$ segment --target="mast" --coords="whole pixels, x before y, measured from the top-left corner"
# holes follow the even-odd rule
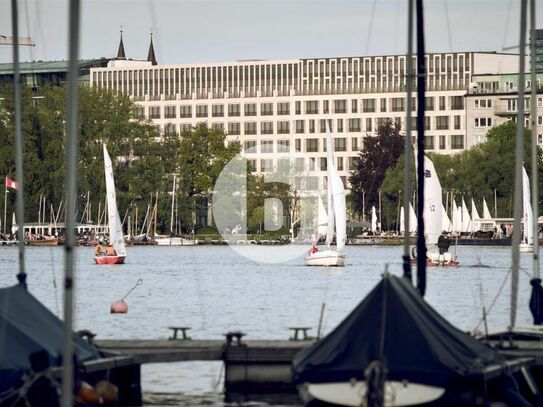
[[[521,0],[520,27],[519,73],[518,92],[516,134],[515,173],[514,206],[514,226],[512,242],[512,278],[511,299],[510,322],[510,329],[514,328],[516,321],[516,316],[518,296],[520,245],[521,229],[522,195],[522,163],[524,155],[524,107],[525,85],[525,60],[526,26],[527,0]]]
[[[176,175],[174,175],[172,191],[172,202],[171,213],[170,232],[170,236],[173,236],[174,222],[175,199],[176,179]]]
[[[77,163],[79,140],[78,133],[79,87],[78,81],[79,69],[78,59],[80,4],[80,0],[70,0],[69,11],[69,60],[67,114],[66,123],[67,144],[66,149],[67,154],[66,177],[66,206],[67,210],[66,223],[65,248],[64,307],[64,341],[63,364],[62,397],[62,407],[69,407],[73,406],[73,332],[72,327],[74,294],[73,289],[74,281],[74,247],[75,243],[74,226],[74,217],[77,186]]]
[[[531,66],[530,70],[531,86],[531,95],[530,99],[531,113],[531,145],[532,149],[531,154],[532,164],[531,169],[532,181],[531,179],[532,193],[533,229],[533,278],[540,279],[539,260],[539,227],[538,220],[539,216],[538,199],[539,194],[538,190],[537,143],[537,87],[536,64],[536,17],[535,0],[530,0],[530,46]]]
[[[23,141],[21,115],[20,67],[19,66],[19,41],[15,41],[13,45],[14,86],[14,116],[16,159],[15,158],[18,187],[16,194],[16,213],[19,229],[18,243],[19,255],[19,272],[17,276],[19,282],[26,287],[26,278],[24,256],[25,247],[24,230],[24,185],[23,162]],[[17,0],[11,0],[12,35],[14,39],[19,39],[18,24],[18,11]]]
[[[426,287],[426,254],[425,233],[423,212],[424,210],[424,156],[425,144],[424,135],[425,129],[424,125],[425,107],[425,92],[426,82],[424,27],[423,0],[416,0],[417,64],[417,165],[417,188],[418,192],[417,203],[417,218],[418,222],[417,243],[417,288],[422,296],[424,296]]]

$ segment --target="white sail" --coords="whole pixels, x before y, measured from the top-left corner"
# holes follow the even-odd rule
[[[451,232],[452,230],[452,225],[448,215],[445,209],[442,204],[442,230],[447,232]]]
[[[330,220],[335,217],[335,225],[337,249],[338,252],[342,250],[346,243],[346,201],[343,183],[337,171],[334,163],[332,138],[330,130],[327,122],[327,161],[328,183],[328,195],[330,201],[330,194],[333,202],[332,209],[333,210],[328,212],[329,216],[329,222],[333,224]]]
[[[409,203],[410,218],[409,219],[410,224],[409,228],[409,232],[412,233],[416,233],[417,229],[417,217],[415,212],[411,203]]]
[[[433,163],[426,155],[424,158],[424,186],[425,190],[424,195],[424,211],[423,213],[425,225],[425,231],[426,243],[429,245],[436,245],[442,230],[442,189]]]
[[[462,210],[461,208],[462,214],[462,232],[471,232],[472,230],[472,224],[470,215],[463,197],[462,200]]]
[[[479,215],[473,199],[472,197],[471,202],[471,209],[472,207],[471,214],[472,222],[474,231],[477,231],[481,229],[481,224]]]
[[[400,233],[403,234],[405,233],[405,228],[404,213],[404,209],[403,204],[400,209]]]
[[[484,197],[483,199],[483,219],[487,220],[491,220],[493,219],[491,215],[485,199]]]
[[[118,256],[126,256],[126,252],[123,233],[122,230],[122,226],[117,208],[115,187],[113,173],[112,163],[105,144],[104,143],[103,148],[105,171],[106,189],[108,214],[109,238]]]
[[[453,212],[452,214],[453,218],[452,222],[453,228],[453,232],[458,233],[460,233],[462,229],[462,216],[460,207],[456,206],[456,204],[453,200]]]
[[[531,204],[530,182],[528,176],[524,167],[523,168],[523,207],[524,229],[524,237],[523,242],[532,245],[533,243],[533,214]]]
[[[319,237],[326,234],[327,230],[328,220],[328,216],[321,197],[319,194],[318,199],[318,209],[317,220],[318,224],[317,226]]]
[[[371,231],[375,233],[377,230],[377,219],[376,210],[375,206],[372,206],[371,219]]]

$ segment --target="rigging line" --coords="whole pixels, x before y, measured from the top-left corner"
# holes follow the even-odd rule
[[[52,282],[53,286],[55,305],[56,316],[60,318],[57,290],[56,276],[55,269],[55,261],[53,247],[49,248],[51,262]]]
[[[30,18],[28,6],[28,0],[24,0],[23,5],[24,3],[25,18],[27,35],[32,38],[29,22]],[[27,48],[29,48],[30,60],[31,65],[33,65],[35,60],[33,50],[34,47],[31,46]]]
[[[444,9],[446,22],[449,47],[449,51],[452,52],[453,50],[452,36],[451,32],[450,19],[447,0],[443,0],[444,5]]]
[[[394,36],[395,40],[394,49],[395,49],[397,54],[401,53],[400,52],[399,47],[399,25],[400,27],[399,20],[400,15],[399,8],[399,0],[396,0],[396,9],[395,14],[396,14],[394,30],[395,31]]]
[[[368,30],[366,42],[365,53],[364,55],[368,55],[370,43],[371,41],[371,33],[372,33],[374,17],[376,5],[376,0],[373,0],[370,15],[370,21],[368,26]]]
[[[512,6],[512,0],[509,0],[508,8],[505,26],[504,34],[502,42],[502,51],[504,48],[505,50],[508,33],[508,32],[510,21],[511,12]]]
[[[42,53],[43,57],[42,59],[46,60],[47,53],[46,50],[46,42],[44,39],[42,22],[41,21],[41,14],[42,16],[40,5],[41,1],[40,0],[36,0],[34,1],[35,9],[35,19],[37,27],[38,39],[39,37],[40,41],[36,41],[34,42],[41,45],[39,45],[43,51]]]
[[[497,293],[493,299],[490,305],[486,310],[485,316],[488,318],[488,316],[492,310],[498,299],[502,293],[505,286],[508,280],[510,275],[511,275],[512,269],[509,269],[505,276],[505,277],[500,286]],[[484,318],[481,318],[477,324],[472,331],[477,331],[477,330],[484,321]]]

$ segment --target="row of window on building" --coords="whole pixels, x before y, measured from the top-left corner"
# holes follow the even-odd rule
[[[348,132],[352,133],[361,132],[373,132],[377,131],[378,127],[392,119],[393,124],[402,128],[403,117],[384,118],[349,118],[325,119],[313,120],[315,119],[289,121],[289,120],[273,122],[274,121],[261,121],[263,122],[250,121],[242,123],[238,122],[230,122],[226,124],[219,122],[210,123],[212,128],[222,130],[233,136],[242,135],[242,130],[244,135],[268,135],[277,134],[282,135],[294,133],[295,134],[301,134],[326,133],[326,122],[328,119],[328,125],[333,133],[341,133]],[[425,125],[425,130],[458,130],[462,129],[462,115],[451,116],[426,116],[424,121]],[[176,124],[167,122],[164,126],[164,132],[169,135],[177,133],[177,129],[181,133],[191,130],[193,124],[189,123],[184,123],[179,125],[179,130]],[[413,118],[412,125],[412,130],[416,130],[417,126],[415,118]]]
[[[218,103],[212,104],[197,104],[193,112],[193,105],[183,105],[149,106],[147,117],[151,119],[172,118],[189,118],[226,117],[240,117],[242,112],[244,117],[282,115],[291,115],[291,102],[264,102],[259,104],[255,103],[231,103],[226,105]],[[308,114],[336,114],[388,112],[406,112],[406,98],[402,97],[395,98],[381,98],[351,99],[349,104],[349,99],[333,100],[317,100],[295,101],[293,113],[297,115]],[[445,96],[438,96],[438,102],[439,110],[464,110],[464,96],[450,96],[448,105]],[[427,111],[435,111],[434,97],[430,96],[425,98]],[[135,112],[138,117],[146,117],[145,107],[140,105]],[[416,111],[416,98],[413,98],[413,111]]]
[[[327,171],[327,161],[326,157],[297,157],[294,161],[294,170],[299,173],[315,172],[322,171]],[[248,169],[253,172],[271,172],[276,170],[276,165],[281,165],[271,158],[255,159],[248,158]],[[337,171],[351,171],[355,169],[357,157],[336,157],[335,162]],[[342,177],[342,178],[346,184],[346,177]]]
[[[287,139],[279,140],[247,140],[243,142],[243,150],[249,157],[251,154],[284,153],[322,153],[326,152],[326,138],[316,138],[298,139],[293,139],[294,143],[292,146],[291,141]],[[334,152],[345,152],[350,151],[356,155],[363,145],[358,141],[361,139],[354,137],[350,138],[341,137],[333,139],[334,147]],[[448,135],[429,135],[425,137],[425,148],[428,150],[444,150],[448,148],[447,139]],[[464,135],[459,134],[457,135],[450,135],[450,149],[464,149]],[[347,144],[350,139],[350,146]]]

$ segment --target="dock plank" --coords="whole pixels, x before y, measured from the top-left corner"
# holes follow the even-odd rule
[[[121,355],[127,355],[131,356],[140,363],[158,363],[188,361],[217,361],[226,360],[230,362],[258,363],[267,362],[290,363],[299,351],[310,345],[314,341],[268,340],[244,340],[242,345],[232,345],[227,347],[225,340],[96,340],[95,343],[101,350]]]

